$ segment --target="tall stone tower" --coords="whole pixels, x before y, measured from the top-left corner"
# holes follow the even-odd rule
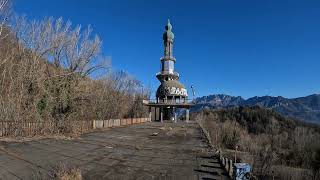
[[[187,91],[183,85],[178,81],[179,79],[179,75],[178,73],[174,71],[174,66],[176,62],[176,60],[173,56],[173,47],[174,35],[172,31],[172,25],[171,25],[169,20],[168,19],[168,23],[165,27],[165,32],[163,33],[164,51],[164,56],[160,59],[161,61],[161,69],[159,73],[158,72],[156,76],[161,83],[156,93],[156,97],[158,101],[162,101],[167,102],[165,101],[178,102],[183,102],[187,99],[188,95]]]
[[[154,113],[155,111],[154,119],[162,121],[165,120],[172,120],[177,121],[176,108],[183,108],[187,109],[186,119],[189,120],[189,109],[192,105],[188,103],[188,95],[187,90],[184,85],[179,82],[179,74],[175,71],[174,67],[176,60],[173,55],[173,50],[174,34],[172,31],[172,26],[169,20],[165,27],[165,31],[163,34],[164,54],[162,58],[160,58],[161,63],[161,67],[160,71],[156,75],[161,84],[158,88],[156,94],[156,101],[152,102],[149,101],[144,103],[147,105],[155,108]],[[151,114],[151,108],[150,111]]]

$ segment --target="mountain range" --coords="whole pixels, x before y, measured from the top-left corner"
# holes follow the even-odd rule
[[[207,108],[211,109],[232,107],[245,106],[258,106],[273,110],[285,116],[309,122],[320,124],[320,94],[315,94],[304,97],[294,98],[285,98],[281,96],[276,97],[270,96],[264,96],[260,97],[256,96],[251,98],[245,99],[240,96],[233,96],[222,94],[217,94],[213,95],[205,96],[194,99],[195,104],[191,110],[192,111],[198,111],[202,109]]]

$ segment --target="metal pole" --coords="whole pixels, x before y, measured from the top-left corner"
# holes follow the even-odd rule
[[[194,86],[192,84],[191,86],[193,97],[193,101],[195,96]]]
[[[236,159],[237,160],[236,156],[238,147],[236,144],[235,153],[235,163],[237,162]]]

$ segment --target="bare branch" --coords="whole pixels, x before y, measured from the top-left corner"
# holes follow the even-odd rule
[[[0,0],[0,40],[5,38],[9,35],[6,33],[4,35],[4,29],[7,22],[11,7],[11,1],[9,0]]]

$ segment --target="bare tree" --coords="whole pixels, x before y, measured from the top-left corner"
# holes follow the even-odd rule
[[[7,36],[3,34],[5,25],[6,25],[8,18],[10,10],[11,4],[11,0],[0,0],[0,40],[5,38]]]
[[[95,71],[101,69],[108,69],[110,64],[109,60],[101,55],[101,48],[102,42],[98,35],[92,36],[92,29],[89,25],[86,29],[82,30],[81,26],[79,25],[72,29],[72,23],[69,21],[64,22],[62,18],[55,19],[51,17],[43,20],[28,22],[25,18],[19,17],[14,25],[18,38],[22,44],[36,54],[37,54],[38,58],[43,58],[48,60],[57,67],[67,69],[69,73],[78,73],[83,76],[86,76]]]
[[[90,80],[84,77],[99,69],[109,69],[109,61],[105,58],[101,58],[101,46],[102,42],[98,36],[91,36],[92,29],[89,27],[82,32],[80,25],[73,29],[70,21],[65,22],[61,19],[47,18],[43,20],[35,21],[29,21],[22,17],[15,17],[12,21],[10,31],[16,36],[11,38],[18,41],[11,47],[5,46],[4,54],[0,60],[0,82],[1,87],[0,103],[1,119],[6,120],[14,120],[19,121],[29,119],[48,119],[52,118],[62,120],[66,118],[71,113],[74,102],[81,95],[76,93],[80,81]]]

